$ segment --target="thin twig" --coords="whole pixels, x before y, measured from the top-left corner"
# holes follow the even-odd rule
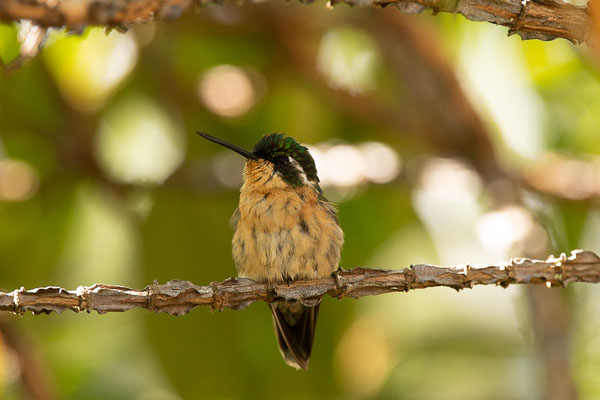
[[[440,286],[450,287],[458,290],[479,285],[497,285],[506,287],[512,284],[543,284],[549,287],[563,287],[572,282],[600,283],[600,257],[591,251],[576,250],[568,257],[564,254],[557,258],[549,257],[546,261],[526,259],[513,259],[509,263],[479,267],[464,266],[444,267],[429,265],[415,265],[405,269],[395,270],[356,268],[349,270],[340,269],[330,278],[297,281],[287,284],[266,284],[244,279],[228,279],[220,283],[214,282],[207,286],[198,286],[188,281],[174,280],[162,285],[156,283],[141,290],[120,286],[101,284],[69,290],[58,287],[46,287],[29,290],[23,288],[9,292],[0,292],[0,311],[22,314],[29,311],[35,314],[56,312],[60,313],[66,310],[104,313],[125,311],[135,308],[142,308],[155,312],[163,312],[172,315],[184,315],[197,306],[209,306],[214,310],[221,310],[225,308],[242,309],[257,301],[298,300],[307,305],[313,305],[321,301],[323,296],[359,298],[365,296]]]
[[[46,40],[48,32],[48,28],[38,26],[28,21],[23,21],[19,34],[20,46],[20,51],[18,56],[13,60],[7,64],[6,64],[0,60],[0,69],[4,74],[8,74],[20,68],[26,61],[35,57]]]

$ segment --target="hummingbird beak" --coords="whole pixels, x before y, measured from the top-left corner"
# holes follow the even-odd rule
[[[258,159],[257,155],[251,152],[232,144],[217,138],[208,134],[202,132],[196,131],[197,134],[211,141],[221,145],[229,149],[234,151],[243,156],[247,159]]]

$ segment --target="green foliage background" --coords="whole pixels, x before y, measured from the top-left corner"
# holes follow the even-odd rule
[[[228,221],[238,201],[238,189],[221,184],[212,165],[222,150],[192,134],[196,130],[207,131],[249,149],[264,133],[283,132],[312,145],[332,140],[352,144],[378,140],[392,147],[403,161],[402,173],[389,183],[360,183],[345,191],[331,186],[325,193],[340,203],[340,221],[346,234],[342,266],[400,268],[417,263],[477,263],[522,255],[523,249],[513,246],[504,253],[486,253],[467,220],[444,228],[454,232],[451,257],[442,244],[446,237],[419,212],[420,165],[439,156],[435,150],[381,120],[360,118],[338,103],[328,86],[311,78],[311,73],[330,78],[340,71],[309,65],[307,74],[274,28],[251,6],[210,6],[176,21],[141,25],[126,34],[137,55],[113,86],[102,84],[107,67],[102,64],[113,52],[121,34],[88,27],[81,35],[53,31],[40,55],[9,75],[0,77],[0,160],[22,160],[34,170],[40,185],[31,197],[22,201],[0,201],[0,290],[55,285],[71,288],[100,282],[142,287],[154,280],[185,279],[202,285],[234,275]],[[183,317],[169,317],[136,310],[121,314],[1,315],[0,323],[31,352],[58,399],[248,399],[376,398],[381,399],[532,399],[544,397],[544,363],[537,352],[523,288],[485,288],[458,293],[443,288],[357,300],[323,300],[310,371],[301,373],[284,365],[276,348],[269,312],[264,304],[256,304],[241,312],[198,309]],[[599,155],[600,96],[597,64],[589,50],[561,40],[545,43],[505,36],[507,29],[449,15],[410,17],[409,22],[433,37],[483,118],[502,164],[521,171],[550,151],[588,161]],[[322,5],[277,7],[280,12],[297,16],[297,23],[285,32],[312,52],[318,51],[326,34],[335,41],[333,59],[368,54],[374,62],[350,77],[360,91],[405,104],[413,102],[405,82],[394,73],[375,35],[355,21],[365,10],[337,7],[332,12]],[[161,182],[126,182],[114,173],[128,169],[112,159],[101,161],[102,130],[105,123],[117,127],[116,146],[137,119],[165,126],[183,157]],[[600,387],[594,372],[600,362],[598,288],[574,285],[566,291],[571,307],[573,371],[582,399],[597,399]],[[221,116],[207,108],[198,95],[198,78],[219,64],[239,66],[257,73],[263,92],[248,111],[234,118]],[[555,254],[582,246],[598,250],[598,213],[594,204],[540,197],[549,250]],[[535,107],[520,96],[484,103],[469,89],[475,61],[492,45],[491,62],[506,66],[507,75],[483,78],[525,88]],[[515,147],[502,133],[504,103],[516,102],[539,127],[540,136]],[[0,346],[0,398],[27,399],[27,392],[14,369],[14,356]],[[18,55],[17,25],[0,25],[0,57],[6,64]],[[474,193],[480,215],[494,210],[486,189]],[[314,18],[319,24],[318,34],[304,36],[303,30]],[[413,118],[427,118],[427,109],[420,109]],[[520,146],[532,148],[529,157],[519,153]],[[232,165],[233,172],[241,175],[241,163]],[[124,147],[139,156],[140,149]]]

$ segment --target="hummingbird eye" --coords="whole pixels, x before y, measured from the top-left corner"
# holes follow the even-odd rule
[[[273,159],[273,163],[278,165],[282,165],[289,162],[289,157],[287,156],[278,156]]]

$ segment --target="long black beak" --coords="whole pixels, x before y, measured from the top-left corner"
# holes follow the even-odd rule
[[[257,155],[251,152],[232,144],[210,135],[202,132],[196,131],[197,134],[211,141],[221,145],[234,151],[248,159],[257,159],[258,157]]]

